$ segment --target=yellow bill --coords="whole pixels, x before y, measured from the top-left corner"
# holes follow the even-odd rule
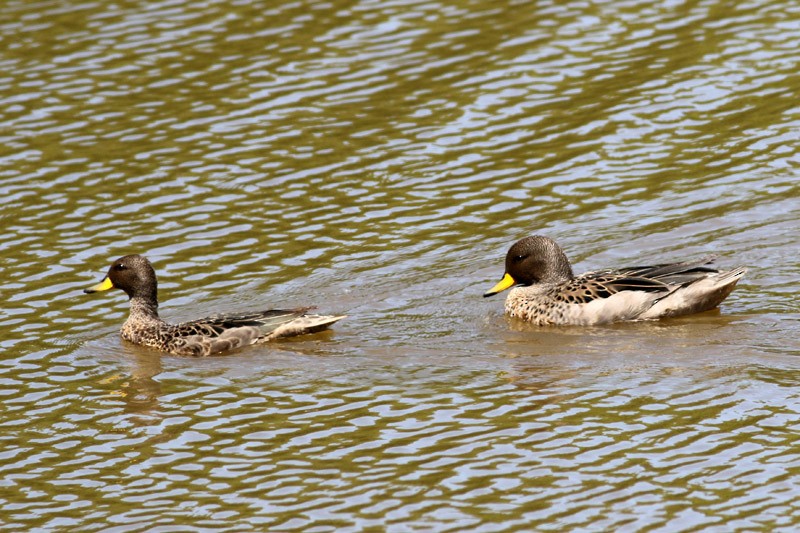
[[[109,277],[105,277],[100,283],[84,290],[85,293],[92,293],[96,292],[109,290],[115,287],[114,286]]]
[[[511,287],[517,283],[511,275],[506,272],[501,280],[493,288],[486,292],[483,296],[488,297],[503,291]]]

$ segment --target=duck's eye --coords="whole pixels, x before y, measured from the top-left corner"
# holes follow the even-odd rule
[[[121,271],[126,269],[127,268],[124,264],[120,263],[119,263],[115,265],[114,264],[114,269],[118,271]]]
[[[517,255],[513,257],[513,261],[516,262],[520,262],[524,260],[526,256],[522,255]]]

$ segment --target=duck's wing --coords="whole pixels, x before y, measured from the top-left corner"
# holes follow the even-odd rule
[[[288,310],[271,310],[242,314],[218,314],[196,320],[186,322],[175,325],[186,335],[204,335],[212,337],[218,337],[228,330],[245,327],[250,327],[258,329],[262,335],[267,335],[281,326],[304,315],[309,308],[299,308]]]
[[[637,291],[668,294],[677,288],[691,284],[719,272],[716,268],[709,266],[714,261],[715,256],[708,256],[698,260],[642,266],[625,267],[616,269],[609,269],[591,272],[579,276],[570,282],[569,287],[565,291],[571,303],[586,303],[601,298],[607,298],[614,294],[624,291]]]
[[[260,332],[259,341],[321,331],[346,316],[320,315],[306,313],[314,307],[305,307],[288,310],[269,310],[257,313],[230,315],[216,315],[205,319],[204,325],[217,329],[221,328],[227,332],[233,329],[245,327],[256,327]]]
[[[614,272],[621,275],[646,278],[663,282],[670,285],[686,285],[707,277],[711,274],[719,273],[718,269],[710,265],[715,260],[715,256],[707,256],[698,260],[690,261],[643,266],[627,267],[618,269]]]
[[[300,308],[289,310],[269,310],[255,313],[241,314],[219,314],[196,320],[173,325],[175,339],[170,351],[182,355],[206,356],[255,343],[277,338],[321,331],[344,317],[306,314],[310,308]]]
[[[593,301],[606,298],[623,291],[635,291],[645,293],[669,293],[672,289],[666,284],[658,280],[632,275],[627,275],[613,271],[588,272],[571,280],[566,285],[558,287],[554,294],[561,301],[574,304],[587,304]]]

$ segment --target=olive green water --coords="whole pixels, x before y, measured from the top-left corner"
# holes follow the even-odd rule
[[[800,9],[792,2],[494,2],[47,1],[1,0],[0,5],[0,249],[0,347],[0,526],[3,530],[160,531],[796,531],[800,524],[800,316],[797,301],[800,259]],[[592,328],[533,328],[502,317],[502,297],[480,298],[502,275],[502,258],[512,241],[536,232],[558,239],[579,270],[718,254],[720,264],[752,269],[721,310],[676,320]],[[332,331],[203,360],[165,356],[121,342],[117,331],[127,312],[123,293],[84,295],[81,289],[99,281],[112,258],[129,253],[145,253],[159,272],[162,316],[178,321],[215,312],[306,305],[351,316]]]

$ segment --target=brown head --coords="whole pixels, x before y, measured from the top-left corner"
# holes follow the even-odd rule
[[[510,248],[506,256],[505,265],[505,273],[501,281],[483,295],[486,297],[491,296],[515,285],[523,285],[527,286],[539,283],[555,283],[569,280],[574,277],[569,261],[561,248],[553,240],[543,236],[532,236],[521,239]]]
[[[85,294],[108,290],[114,288],[123,290],[130,298],[139,297],[157,302],[157,281],[155,272],[151,264],[145,257],[138,255],[127,255],[116,260],[112,263],[105,278],[98,284],[84,290]]]

